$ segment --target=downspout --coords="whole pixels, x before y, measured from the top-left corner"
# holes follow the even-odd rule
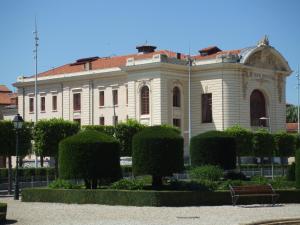
[[[222,78],[221,84],[222,88],[221,86],[222,90],[222,131],[224,131],[224,86],[223,82],[224,74],[223,75],[224,63],[223,65],[224,61],[223,63],[224,56],[222,54],[222,69],[221,80]]]
[[[91,107],[91,124],[94,125],[94,83],[92,79],[91,81],[91,102],[92,100]]]
[[[63,114],[64,110],[64,93],[63,95],[64,88],[63,90],[64,86],[63,88],[63,83],[61,83],[61,116],[63,120],[64,118],[64,112]]]

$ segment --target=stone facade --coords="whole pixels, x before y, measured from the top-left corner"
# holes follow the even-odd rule
[[[215,47],[202,50],[201,55],[189,56],[164,50],[143,52],[137,54],[107,58],[87,59],[78,60],[74,63],[40,74],[38,78],[38,119],[61,118],[68,120],[80,120],[82,125],[95,124],[100,124],[100,117],[104,117],[105,126],[113,124],[114,115],[118,116],[118,121],[125,121],[129,118],[135,119],[146,125],[172,124],[176,118],[187,143],[189,128],[189,74],[190,76],[191,126],[191,136],[210,130],[223,130],[236,124],[255,130],[258,126],[251,126],[250,104],[250,97],[254,90],[258,90],[264,95],[267,124],[271,131],[285,130],[285,94],[286,78],[291,72],[289,65],[279,52],[267,43],[261,42],[256,46],[239,50],[223,51]],[[14,85],[18,88],[19,112],[26,121],[35,121],[35,103],[34,110],[30,112],[30,98],[34,98],[34,77],[19,77]],[[201,95],[209,92],[212,97],[212,122],[204,123],[201,119],[203,109]],[[141,115],[141,88],[146,85],[149,89],[149,114]],[[178,87],[180,91],[180,107],[173,107],[173,93],[174,87]],[[81,106],[80,110],[74,110],[74,93],[80,93]],[[118,103],[113,106],[113,90],[118,90]],[[104,106],[99,105],[101,91],[104,91]],[[45,109],[41,111],[41,97],[45,97]],[[53,96],[57,96],[57,108],[53,109]]]

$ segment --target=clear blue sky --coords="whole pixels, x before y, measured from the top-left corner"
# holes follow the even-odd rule
[[[282,53],[294,71],[300,63],[300,1],[294,0],[250,0],[211,0],[207,1],[189,0],[182,1],[168,0],[103,1],[99,0],[70,1],[64,0],[38,1],[30,0],[0,0],[0,60],[1,76],[0,83],[10,86],[16,80],[17,76],[34,74],[35,69],[33,55],[34,41],[32,32],[34,28],[34,18],[37,14],[40,40],[39,55],[39,72],[74,61],[79,58],[93,56],[106,56],[132,53],[136,51],[135,46],[146,41],[157,46],[161,49],[167,49],[187,53],[190,45],[192,53],[196,54],[199,49],[212,45],[216,45],[223,49],[236,49],[254,45],[265,33],[269,36],[270,44]],[[287,80],[287,103],[297,103],[295,72],[293,74]]]

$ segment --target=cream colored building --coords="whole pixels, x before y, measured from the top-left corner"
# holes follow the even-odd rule
[[[282,55],[273,47],[269,45],[268,39],[264,38],[255,46],[238,50],[223,51],[215,46],[200,50],[199,55],[189,57],[184,54],[163,50],[156,50],[154,46],[145,45],[137,47],[138,53],[130,55],[100,58],[96,57],[81,59],[73,63],[61,66],[39,74],[38,79],[37,111],[39,119],[60,118],[80,121],[82,125],[93,124],[102,124],[109,125],[113,124],[114,119],[119,122],[132,118],[149,125],[168,124],[174,124],[180,127],[187,142],[189,133],[189,90],[190,92],[191,136],[210,130],[223,130],[238,123],[245,128],[256,129],[259,125],[268,126],[271,131],[285,130],[285,98],[286,78],[291,72],[289,65]],[[19,112],[26,121],[35,121],[36,111],[34,89],[35,77],[19,77],[14,85],[18,88]]]

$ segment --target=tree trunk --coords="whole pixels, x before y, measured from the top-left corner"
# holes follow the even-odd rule
[[[282,172],[282,176],[284,176],[284,158],[282,157],[280,157],[280,160]]]
[[[263,163],[264,157],[260,157],[261,171],[261,176],[264,176],[263,167]]]
[[[162,176],[152,176],[152,186],[156,188],[160,188],[162,185]]]
[[[97,189],[97,179],[92,179],[92,183],[91,188],[93,189]]]
[[[86,179],[84,179],[84,181],[86,189],[91,189],[91,184],[90,180]]]
[[[55,163],[55,176],[58,177],[58,157],[56,156],[54,157]]]
[[[23,157],[20,156],[19,159],[19,167],[22,168],[23,166]]]
[[[40,156],[40,166],[43,167],[44,165],[44,161],[43,156]]]
[[[238,167],[239,172],[241,172],[241,158],[242,157],[238,156],[237,155]]]
[[[9,156],[8,159],[8,194],[11,195],[12,193],[12,163],[11,156]]]

